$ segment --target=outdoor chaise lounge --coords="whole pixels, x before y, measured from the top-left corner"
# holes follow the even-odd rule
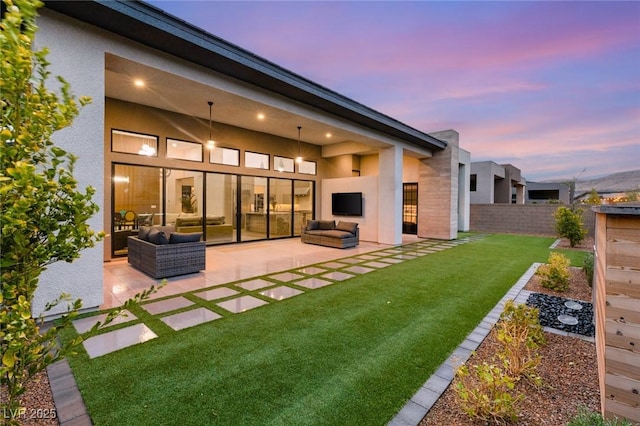
[[[198,272],[206,268],[206,243],[200,240],[203,233],[179,233],[173,232],[174,227],[141,227],[138,236],[128,236],[128,260],[129,264],[154,278],[162,278]]]
[[[336,224],[335,220],[309,220],[303,229],[301,235],[301,241],[305,243],[314,244],[338,248],[345,248],[358,246],[359,241],[359,233],[358,224],[354,222],[348,222],[340,221]]]

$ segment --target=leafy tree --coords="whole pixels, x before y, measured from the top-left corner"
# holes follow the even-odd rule
[[[592,188],[592,189],[586,201],[586,204],[593,205],[600,205],[602,202],[600,197],[598,193],[595,188]]]
[[[587,233],[583,226],[582,215],[583,211],[578,208],[570,208],[562,206],[557,209],[554,213],[554,217],[556,222],[556,230],[559,236],[568,239],[571,247],[574,247],[584,240]]]
[[[80,300],[70,301],[62,318],[46,331],[41,330],[43,318],[33,318],[32,304],[41,273],[51,264],[60,261],[70,262],[79,257],[81,250],[94,246],[104,236],[90,228],[87,222],[99,209],[91,199],[95,192],[91,186],[81,191],[72,174],[76,157],[57,146],[51,140],[53,133],[70,125],[82,107],[91,101],[86,97],[76,98],[71,92],[69,84],[61,77],[57,77],[58,92],[50,91],[45,84],[49,75],[46,48],[35,52],[32,45],[37,28],[35,24],[38,9],[43,4],[36,0],[4,0],[3,15],[0,27],[0,113],[0,213],[1,250],[0,333],[0,376],[4,394],[0,407],[5,416],[9,414],[11,423],[17,423],[16,415],[20,413],[18,398],[25,391],[30,377],[71,352],[81,338],[58,344],[57,337],[64,328],[68,327],[82,305]],[[120,312],[155,291],[153,287],[126,302],[122,307],[111,312],[105,324],[115,318]],[[47,305],[45,312],[70,296],[64,295]]]
[[[626,201],[628,202],[632,202],[639,201],[640,199],[639,195],[639,191],[635,190],[630,191],[626,192]]]

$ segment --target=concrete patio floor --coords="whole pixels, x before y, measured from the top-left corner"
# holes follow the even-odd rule
[[[151,297],[159,298],[259,276],[357,255],[394,246],[362,241],[356,247],[345,249],[334,248],[302,243],[299,238],[288,239],[252,242],[238,244],[214,246],[208,247],[206,253],[206,270],[199,273],[167,278],[168,284]],[[100,309],[106,309],[122,305],[125,301],[141,291],[161,281],[150,277],[130,266],[125,256],[104,264],[104,302]],[[422,240],[413,235],[403,234],[403,245]]]

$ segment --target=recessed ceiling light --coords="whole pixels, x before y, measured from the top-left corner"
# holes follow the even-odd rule
[[[332,134],[328,132],[328,133],[325,134],[326,138],[331,138],[332,136]]]
[[[263,120],[265,119],[265,115],[263,113],[259,113],[257,116],[257,117],[259,120]]]
[[[143,87],[145,86],[145,82],[143,80],[139,79],[135,79],[134,81],[134,85],[137,87]]]

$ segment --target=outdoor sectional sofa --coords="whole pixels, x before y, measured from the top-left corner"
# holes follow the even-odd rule
[[[358,224],[354,222],[350,222],[340,221],[336,224],[335,220],[309,220],[303,229],[301,235],[301,241],[305,243],[320,245],[338,248],[345,248],[358,246],[359,241],[359,233]]]
[[[200,240],[203,233],[176,233],[173,226],[163,227],[142,227],[140,229],[138,236],[128,236],[128,262],[134,267],[156,279],[198,272],[206,268],[206,243]]]

